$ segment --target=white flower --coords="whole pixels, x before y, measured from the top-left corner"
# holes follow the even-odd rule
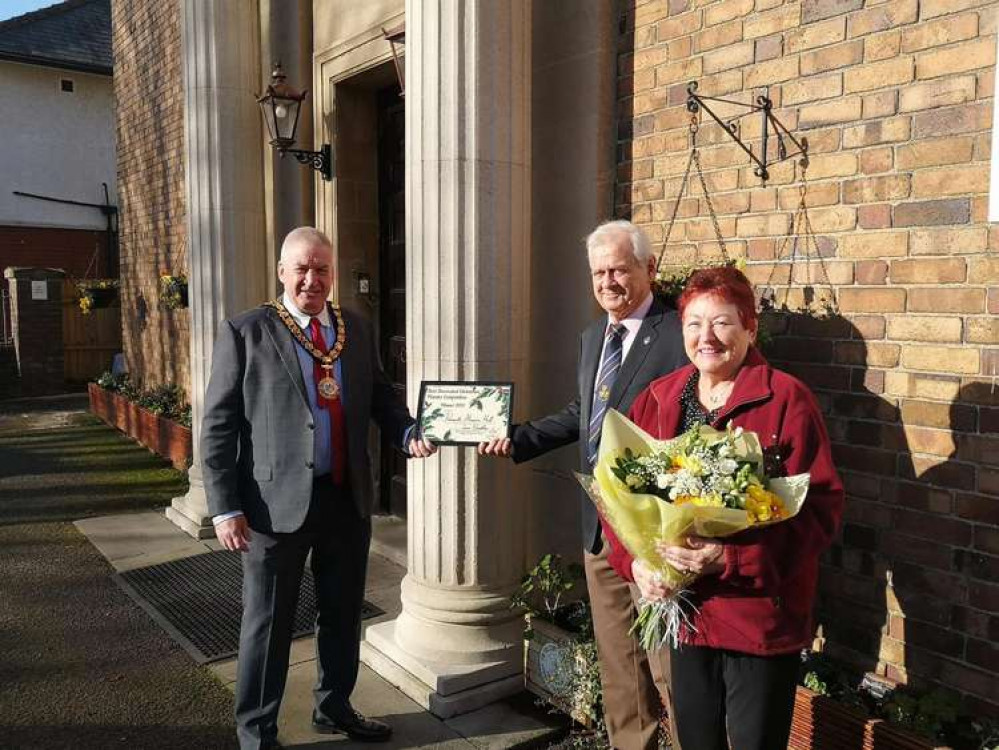
[[[671,485],[671,475],[666,473],[659,473],[656,478],[656,484],[659,489],[665,489]]]
[[[728,475],[734,474],[738,468],[738,463],[734,460],[730,458],[726,458],[719,462],[718,467],[718,471],[723,474]]]

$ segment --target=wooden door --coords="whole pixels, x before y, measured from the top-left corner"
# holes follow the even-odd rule
[[[84,314],[79,306],[75,281],[64,279],[62,289],[64,368],[64,377],[67,384],[82,384],[110,369],[114,355],[122,350],[122,329],[119,303],[116,299],[110,306],[93,308],[89,314]]]
[[[397,85],[378,92],[379,285],[378,293],[379,341],[383,365],[398,395],[404,401],[406,397],[406,354],[405,225],[404,104]],[[383,512],[406,517],[406,460],[383,439],[381,454],[380,506]]]

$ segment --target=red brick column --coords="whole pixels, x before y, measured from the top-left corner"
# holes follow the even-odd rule
[[[20,395],[28,396],[46,395],[65,392],[62,317],[62,283],[65,273],[61,270],[13,267],[5,269],[4,274],[9,286],[12,327],[16,353]],[[44,299],[38,299],[33,292],[33,282],[44,284]]]

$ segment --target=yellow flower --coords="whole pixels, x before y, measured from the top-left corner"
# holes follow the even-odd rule
[[[695,498],[694,504],[703,507],[723,507],[724,503],[721,495],[715,493],[711,493],[706,495]]]
[[[781,519],[785,516],[785,510],[780,499],[776,494],[757,485],[751,485],[747,490],[746,509],[751,521],[755,523]]]
[[[703,472],[703,466],[700,460],[696,456],[679,455],[673,459],[673,464],[676,468],[685,469],[694,476],[700,476]]]

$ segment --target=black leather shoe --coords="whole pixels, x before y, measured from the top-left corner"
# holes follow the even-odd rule
[[[362,742],[380,742],[387,741],[392,736],[392,730],[389,725],[379,721],[366,718],[352,709],[344,715],[336,718],[326,716],[317,711],[313,711],[312,722],[313,727],[317,732],[329,734],[336,733],[344,734],[352,740]]]

